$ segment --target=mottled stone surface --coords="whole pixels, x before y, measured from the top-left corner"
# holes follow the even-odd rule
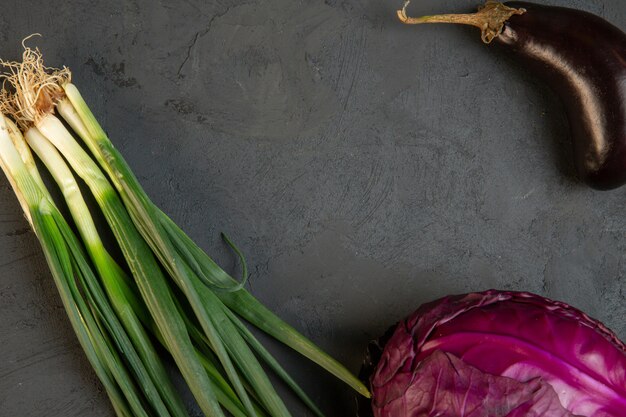
[[[18,58],[21,39],[34,31],[45,35],[38,42],[50,65],[68,65],[74,71],[74,79],[154,200],[229,270],[236,272],[233,258],[218,237],[223,230],[246,252],[251,269],[250,288],[256,296],[356,372],[367,342],[423,302],[447,294],[495,288],[526,290],[568,302],[598,318],[626,338],[626,191],[594,192],[576,181],[570,153],[567,123],[557,97],[503,54],[481,44],[475,29],[446,26],[405,27],[394,19],[400,1],[360,0],[292,0],[208,1],[192,0],[62,1],[4,0],[0,22],[1,58]],[[0,417],[113,417],[113,413],[72,332],[40,250],[4,177],[0,181]],[[275,343],[269,345],[330,417],[354,416],[354,400],[350,391],[309,363]],[[626,3],[606,0],[554,0],[550,3],[588,9],[626,28]],[[475,0],[421,0],[411,7],[415,13],[473,10]],[[294,416],[309,416],[294,398],[286,397]]]

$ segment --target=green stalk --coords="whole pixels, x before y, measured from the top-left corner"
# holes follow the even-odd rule
[[[196,353],[200,361],[205,369],[210,380],[213,385],[212,387],[220,404],[230,413],[235,417],[248,417],[241,403],[226,381],[219,372],[213,363],[215,359],[212,353],[196,348]],[[145,328],[149,330],[158,341],[167,349],[167,345],[156,324],[146,309],[145,303],[136,295],[136,288],[132,288],[127,281],[120,281],[120,286],[126,299],[137,316]],[[198,340],[195,332],[199,331],[195,328],[189,329],[192,340]],[[191,322],[181,311],[181,314],[186,324]],[[265,414],[261,413],[257,410],[258,417],[265,417]],[[117,264],[112,264],[112,266],[117,266]]]
[[[199,322],[224,368],[239,397],[249,413],[255,415],[253,406],[234,366],[233,360],[242,371],[272,416],[289,416],[288,411],[272,386],[267,376],[255,357],[223,311],[222,302],[200,280],[175,250],[158,220],[154,206],[142,199],[143,195],[133,192],[129,185],[137,182],[130,178],[131,172],[119,172],[111,177],[119,192],[132,219],[144,238],[148,242],[163,265],[181,289],[189,301]],[[80,162],[76,160],[78,153],[83,152],[79,145],[67,144],[73,138],[64,138],[61,144],[61,138],[51,138],[53,128],[47,125],[56,124],[49,115],[39,121],[38,127],[68,159],[75,158],[70,163],[75,167],[87,162]],[[103,152],[110,161],[119,160],[107,150]],[[109,151],[116,152],[113,148]]]
[[[315,404],[312,400],[284,369],[276,359],[271,354],[256,338],[248,328],[230,311],[227,311],[229,315],[241,334],[255,352],[285,383],[317,417],[324,417],[323,413]]]
[[[208,288],[197,279],[193,272],[171,248],[171,243],[164,236],[159,229],[159,225],[150,221],[150,209],[141,205],[131,205],[129,211],[142,234],[151,245],[157,256],[186,296],[203,330],[226,372],[238,395],[250,415],[256,415],[253,405],[233,365],[233,360],[242,371],[272,416],[285,416],[289,415],[284,405],[274,390],[260,365],[252,353],[223,312],[221,302]],[[123,197],[128,196],[132,200],[134,195],[121,193]],[[138,213],[132,210],[138,207]]]
[[[133,370],[137,369],[136,360],[125,348],[129,347],[130,343],[126,341],[120,331],[121,325],[113,320],[106,310],[101,298],[103,294],[97,287],[95,279],[85,261],[85,257],[76,257],[80,250],[77,241],[66,240],[73,233],[60,214],[51,218],[48,227],[53,227],[51,222],[55,222],[57,228],[53,235],[55,248],[66,244],[66,251],[60,253],[67,277],[73,275],[78,280],[69,280],[68,283],[73,294],[78,303],[84,305],[81,309],[89,327],[100,330],[92,332],[96,337],[95,344],[99,353],[111,371],[117,383],[127,399],[134,416],[141,417],[147,417],[151,414],[145,408],[142,393],[127,369],[125,359],[132,358],[128,361]],[[81,299],[81,289],[85,289],[86,302]],[[119,352],[125,355],[123,360],[120,356]],[[91,314],[84,314],[90,309]],[[79,281],[82,288],[77,285]],[[99,295],[94,295],[95,291]],[[119,351],[115,350],[115,345]]]
[[[217,383],[222,385],[226,383],[225,387],[234,395],[235,395],[227,384],[226,380],[221,376],[220,372],[213,364],[212,358],[214,357],[210,349],[210,343],[198,328],[196,324],[190,320],[188,316],[185,312],[186,309],[180,305],[179,306],[181,313],[185,319],[191,336],[198,348],[199,355],[202,355],[202,360],[207,360],[207,364],[211,369],[207,368],[207,372],[214,377]],[[255,410],[259,417],[266,417],[265,413],[255,402],[254,404]],[[256,394],[252,393],[257,401]]]
[[[132,416],[128,403],[116,382],[108,365],[103,359],[101,352],[98,347],[101,337],[95,328],[89,326],[90,321],[90,312],[81,301],[81,297],[75,298],[75,294],[70,289],[69,281],[73,279],[71,268],[64,260],[68,257],[67,249],[60,238],[60,234],[56,226],[56,222],[53,217],[57,212],[54,206],[45,196],[31,176],[21,159],[11,140],[4,116],[0,120],[0,165],[14,189],[34,231],[40,241],[45,256],[68,317],[81,346],[94,370],[101,381],[113,405],[118,417]]]
[[[152,234],[161,235],[168,229],[164,225],[171,223],[168,242],[174,242],[173,236],[177,235],[180,241],[184,241],[188,253],[192,253],[196,261],[205,271],[206,276],[212,278],[215,285],[224,286],[233,286],[238,284],[228,275],[164,214],[152,203],[123,158],[114,147],[75,86],[69,82],[64,87],[68,100],[60,102],[58,110],[71,126],[80,125],[75,130],[81,137],[99,163],[107,173],[122,196],[127,207],[145,238],[154,248],[160,244],[159,239]],[[218,296],[226,305],[252,324],[284,343],[322,367],[346,383],[362,395],[369,397],[369,391],[361,381],[344,367],[301,334],[270,311],[248,292],[242,289],[234,292],[218,292]],[[164,251],[161,256],[172,256],[174,251],[177,258],[181,257],[180,252],[170,247],[159,249]],[[141,225],[142,222],[151,222],[151,225]]]
[[[95,163],[91,160],[58,120],[51,114],[38,121],[37,127],[43,134],[63,155],[81,178],[86,182],[102,211],[117,240],[134,277],[141,294],[164,339],[167,346],[202,410],[209,416],[224,416],[205,371],[197,356],[183,322],[172,299],[172,295],[166,280],[151,250],[138,232],[118,196]]]
[[[130,406],[138,416],[147,416],[144,410],[141,393],[137,389],[124,364],[106,339],[106,334],[101,327],[103,322],[119,350],[126,353],[126,358],[132,369],[136,372],[148,398],[155,393],[155,388],[147,376],[127,336],[110,307],[96,279],[86,261],[83,253],[72,232],[66,225],[60,214],[51,202],[49,195],[44,187],[28,148],[20,134],[11,129],[11,139],[22,159],[31,178],[43,196],[42,200],[47,202],[52,207],[51,212],[64,241],[53,235],[57,241],[56,246],[60,247],[64,244],[70,253],[63,251],[56,251],[68,277],[77,276],[85,290],[81,293],[75,281],[70,278],[68,284],[76,302],[80,305],[83,301],[81,297],[84,292],[89,301],[82,309],[83,313],[91,323],[91,328],[97,327],[104,338],[104,346],[100,340],[96,345],[98,351],[111,370],[114,378],[128,399]],[[152,401],[154,408],[163,415],[169,415],[157,396],[156,401]],[[95,314],[93,318],[86,311],[88,304]],[[75,265],[81,265],[78,271]]]
[[[171,397],[168,406],[174,415],[187,415],[183,405],[175,391],[167,374],[139,321],[136,312],[141,313],[146,326],[155,333],[156,337],[165,345],[162,337],[151,318],[145,312],[145,305],[135,296],[134,292],[128,285],[128,278],[125,273],[109,255],[100,239],[88,209],[82,197],[72,174],[61,156],[56,149],[34,126],[25,133],[26,141],[44,163],[61,189],[90,255],[105,283],[105,287],[119,315],[134,341],[139,340],[136,347],[142,355],[142,359],[157,369],[147,368],[153,372],[152,377],[157,382],[157,387],[169,390],[161,394],[166,398]],[[242,413],[242,406],[235,394],[213,365],[201,352],[197,350],[198,355],[212,382],[219,402],[235,417],[245,417],[246,413]],[[18,144],[24,142],[18,139],[13,141],[33,177],[39,174],[27,146],[19,148]]]
[[[258,357],[262,359],[285,383],[317,417],[324,417],[322,412],[288,373],[284,369],[280,364],[256,338],[252,333],[230,309],[225,308],[225,312],[239,331],[241,335]],[[247,268],[245,259],[242,253],[226,235],[221,234],[225,241],[233,250],[239,258],[242,268],[242,280],[240,285],[234,287],[240,287],[247,279]],[[187,326],[190,331],[191,337],[197,343],[207,343],[202,339],[201,335],[197,330],[194,323],[187,322]],[[192,262],[200,268],[194,257],[188,252],[187,248],[183,248],[183,252],[192,256]],[[179,244],[182,242],[179,236],[174,236],[173,241]],[[183,310],[182,305],[178,310]],[[170,221],[170,226],[174,223]],[[183,317],[186,317],[183,311]]]
[[[27,142],[47,167],[62,192],[89,254],[96,268],[115,311],[127,332],[149,378],[143,385],[145,391],[158,411],[163,415],[168,415],[170,411],[174,417],[184,417],[188,415],[180,398],[171,382],[167,372],[127,297],[128,289],[124,288],[128,278],[121,268],[117,265],[104,247],[90,213],[77,184],[71,172],[63,159],[54,146],[47,141],[36,128],[32,127],[25,134]],[[161,401],[165,402],[167,410],[163,408]]]
[[[97,324],[96,319],[84,300],[74,280],[79,273],[72,265],[70,252],[65,244],[58,226],[64,221],[53,206],[46,200],[39,207],[39,211],[33,213],[34,228],[41,231],[40,235],[43,250],[56,283],[61,287],[63,292],[68,292],[72,304],[76,305],[79,312],[79,317],[71,317],[72,321],[76,319],[81,320],[81,325],[87,328],[87,335],[92,350],[101,366],[106,368],[108,375],[103,378],[101,373],[94,367],[99,377],[108,391],[113,393],[112,400],[115,408],[125,409],[127,415],[147,417],[137,391],[125,369],[124,365],[111,347],[105,335]]]
[[[216,293],[224,303],[239,315],[254,325],[322,367],[349,385],[358,392],[365,396],[369,396],[368,390],[352,373],[292,327],[281,319],[268,309],[246,290],[239,290],[230,292],[222,292]],[[213,280],[217,286],[224,286],[235,285],[236,281],[225,272],[174,223],[166,214],[160,212],[162,221],[165,229],[172,237],[172,241],[180,245],[180,252],[189,256],[201,267],[205,275]]]
[[[196,348],[196,353],[200,361],[205,369],[212,384],[212,390],[214,390],[219,403],[230,413],[235,417],[247,417],[243,406],[234,392],[219,372],[213,363],[215,359],[212,353]],[[143,324],[163,346],[167,349],[167,345],[156,324],[147,311],[144,303],[136,294],[134,289],[130,287],[129,283],[123,281],[119,282],[126,299],[139,319]],[[197,329],[188,327],[192,340],[197,340]],[[256,408],[257,414],[261,417],[265,417],[265,414]],[[189,319],[181,313],[185,323],[190,323]]]
[[[199,359],[205,369],[210,380],[213,385],[212,387],[220,404],[230,413],[235,417],[249,417],[235,393],[214,365],[213,360],[215,359],[213,355],[196,348],[195,349]],[[152,320],[150,319],[146,325],[152,332],[157,340],[167,348],[164,340],[160,332]],[[190,335],[194,340],[193,332],[190,331]],[[259,414],[259,417],[266,417],[262,414]],[[188,323],[186,317],[184,322]],[[151,326],[149,322],[153,322]]]

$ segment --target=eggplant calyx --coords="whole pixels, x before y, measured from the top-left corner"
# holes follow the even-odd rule
[[[510,19],[513,15],[520,15],[525,13],[526,9],[520,8],[518,9],[507,6],[499,2],[488,0],[476,13],[468,14],[447,14],[412,17],[407,16],[406,9],[411,0],[407,0],[402,9],[397,11],[398,18],[405,24],[440,23],[463,24],[478,27],[481,31],[481,37],[484,43],[489,44],[494,39],[502,33],[506,21]]]

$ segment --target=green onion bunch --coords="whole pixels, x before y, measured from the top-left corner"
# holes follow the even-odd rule
[[[245,261],[237,247],[225,236],[225,240],[240,258],[243,278],[238,282],[222,269],[152,202],[122,156],[113,145],[74,84],[68,68],[56,69],[44,66],[40,50],[25,47],[22,62],[4,62],[4,89],[0,98],[0,163],[41,245],[67,314],[84,352],[102,383],[118,417],[144,416],[185,417],[188,413],[164,365],[171,358],[206,416],[259,416],[285,417],[291,415],[266,374],[267,369],[282,379],[316,416],[324,415],[248,328],[253,325],[322,367],[363,395],[369,396],[367,388],[344,367],[264,306],[244,288],[248,273]],[[80,177],[95,200],[123,255],[123,259],[115,259],[105,248],[75,176]],[[33,152],[48,171],[61,192],[64,202],[55,202],[40,176]],[[69,207],[67,219],[58,208],[58,203]]]

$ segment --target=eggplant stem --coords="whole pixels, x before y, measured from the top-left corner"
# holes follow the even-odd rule
[[[398,18],[402,23],[409,24],[440,23],[463,24],[478,27],[481,31],[481,37],[484,43],[489,44],[494,39],[502,33],[506,21],[514,15],[520,15],[525,13],[526,9],[521,8],[517,9],[509,7],[500,2],[492,1],[487,1],[484,6],[480,7],[478,12],[470,14],[445,14],[415,17],[409,17],[406,13],[406,9],[411,0],[407,0],[404,4],[403,8],[397,11]]]

